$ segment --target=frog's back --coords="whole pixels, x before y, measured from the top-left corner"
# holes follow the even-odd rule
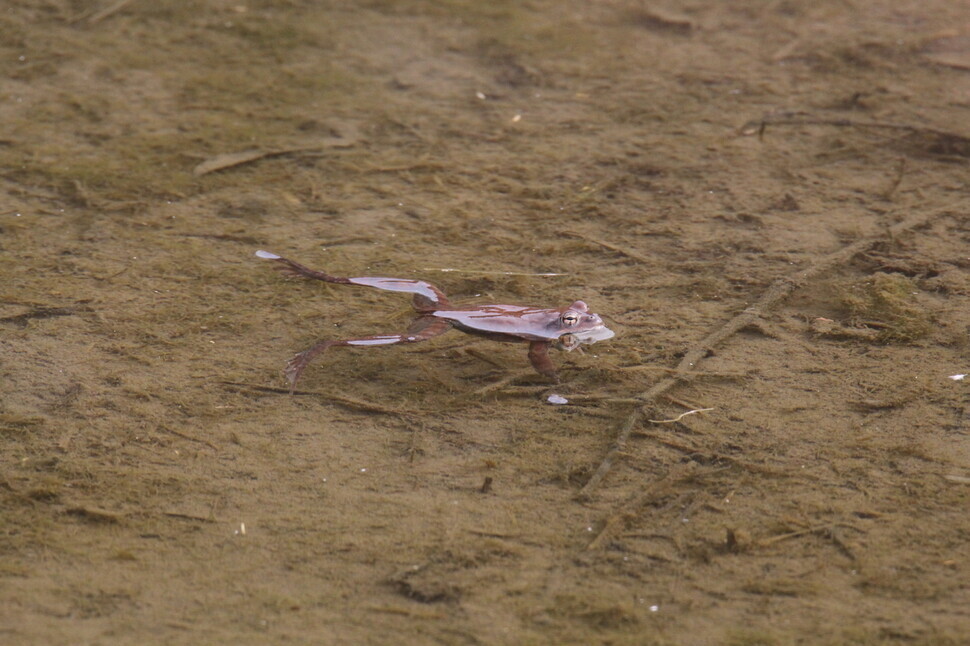
[[[556,340],[561,334],[561,330],[556,326],[560,313],[558,309],[541,309],[527,306],[511,305],[489,305],[469,309],[439,310],[432,312],[433,316],[450,321],[458,328],[466,332],[491,335],[506,335],[511,340],[519,339],[530,340]]]

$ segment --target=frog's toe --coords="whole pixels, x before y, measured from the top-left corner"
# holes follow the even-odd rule
[[[307,352],[302,352],[293,356],[287,363],[284,369],[284,375],[290,384],[291,389],[295,388],[296,384],[305,368],[311,358],[307,356]]]

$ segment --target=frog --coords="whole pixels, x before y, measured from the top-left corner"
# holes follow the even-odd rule
[[[528,343],[528,360],[536,372],[556,383],[560,382],[559,374],[549,354],[551,347],[568,351],[612,338],[615,333],[607,327],[599,315],[591,312],[584,301],[579,299],[557,309],[505,304],[454,305],[439,288],[423,280],[371,276],[353,277],[339,277],[309,268],[295,261],[265,250],[255,251],[257,258],[272,261],[280,272],[289,277],[319,280],[333,284],[354,285],[410,294],[415,317],[403,334],[381,334],[337,340],[331,339],[321,340],[305,350],[294,355],[286,364],[283,371],[292,391],[312,360],[330,348],[338,346],[363,347],[418,343],[437,337],[452,329],[494,341]]]

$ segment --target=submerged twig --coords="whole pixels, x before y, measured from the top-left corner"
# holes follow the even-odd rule
[[[196,437],[195,436],[160,425],[157,429],[171,434],[186,440],[204,444],[210,447],[210,448],[218,450],[217,446],[211,442],[205,439]]]
[[[566,276],[569,274],[548,272],[542,273],[516,272],[509,271],[489,270],[471,270],[452,268],[443,268],[423,267],[421,271],[435,271],[447,273],[473,274],[476,275],[500,275],[511,276],[534,277],[553,277]]]
[[[357,138],[356,133],[350,133],[345,137],[330,137],[312,145],[278,149],[253,149],[239,152],[219,154],[200,163],[193,170],[194,176],[200,176],[254,162],[261,159],[303,153],[313,153],[332,148],[348,148],[356,144]]]
[[[0,474],[0,490],[6,490],[14,493],[18,493],[18,489],[11,485],[9,481],[3,474]]]
[[[706,464],[722,462],[726,462],[739,469],[772,477],[785,477],[791,475],[789,472],[764,465],[751,462],[729,455],[712,451],[708,451],[692,445],[681,442],[656,434],[643,431],[638,431],[636,436],[648,438],[664,446],[681,452],[689,456],[693,456],[696,460]]]
[[[494,358],[488,353],[484,352],[473,347],[465,348],[465,353],[478,359],[484,361],[497,368],[502,368],[503,364]]]
[[[835,533],[837,528],[851,529],[861,533],[863,530],[849,523],[827,523],[806,528],[773,536],[759,540],[756,544],[760,547],[768,547],[776,543],[790,539],[808,535],[821,535],[828,538],[851,558],[855,558],[853,553],[851,547],[844,542],[839,535]]]
[[[474,394],[481,396],[502,388],[521,378],[530,376],[534,373],[530,370],[524,370],[509,374],[499,380],[486,385],[474,391]],[[543,389],[548,389],[548,386],[544,386]]]
[[[758,373],[758,369],[753,369],[742,371],[695,371],[686,376],[693,378],[701,377],[708,378],[737,379],[741,379],[749,377]],[[613,369],[621,371],[640,371],[638,370],[665,372],[677,374],[676,368],[642,364],[635,365],[619,366]]]
[[[888,188],[882,195],[883,199],[890,200],[897,189],[902,182],[906,171],[906,157],[900,157],[898,161],[896,170]]]
[[[696,476],[697,469],[695,463],[688,463],[674,468],[659,480],[653,482],[622,504],[620,509],[608,518],[599,532],[586,546],[586,550],[594,550],[600,548],[617,534],[624,529],[629,519],[636,515],[637,511],[655,499],[668,494],[673,487],[683,481]]]
[[[61,316],[67,316],[75,314],[79,308],[67,307],[37,307],[29,312],[18,315],[0,318],[0,323],[8,323],[22,327],[26,327],[28,321],[32,319],[43,319]]]
[[[747,122],[739,130],[739,134],[746,136],[756,135],[762,139],[769,125],[810,125],[864,129],[868,128],[890,130],[921,136],[932,142],[930,152],[937,154],[948,155],[952,154],[962,158],[970,157],[970,137],[960,134],[935,128],[901,123],[876,121],[862,121],[850,119],[828,118],[817,118],[804,113],[786,113],[777,115],[769,115],[760,119]],[[904,168],[900,168],[899,179],[901,181]],[[894,185],[886,196],[896,190]]]
[[[95,11],[88,15],[84,15],[71,21],[74,24],[85,20],[89,25],[94,25],[98,23],[120,11],[133,2],[133,0],[119,0],[102,9]]]
[[[64,511],[64,513],[91,521],[109,524],[115,524],[121,522],[124,515],[119,513],[97,508],[82,505],[68,506]]]
[[[820,274],[848,261],[858,254],[887,239],[892,240],[901,234],[926,224],[935,218],[951,212],[954,207],[946,206],[910,216],[880,233],[860,240],[821,258],[811,265],[790,276],[785,276],[776,280],[755,304],[741,312],[691,347],[674,369],[673,375],[658,382],[637,398],[645,402],[630,413],[618,426],[616,439],[587,483],[577,494],[578,499],[587,498],[609,472],[616,457],[621,454],[633,429],[644,414],[649,403],[678,383],[685,376],[690,374],[709,351],[743,329],[755,323],[765,314],[797,289]]]
[[[314,396],[331,403],[337,404],[356,411],[371,412],[400,416],[414,415],[414,413],[405,409],[392,408],[371,402],[349,397],[313,391],[292,390],[288,388],[273,387],[227,381],[219,381],[224,385],[233,387],[239,390],[248,390],[258,392],[289,394],[297,396]]]
[[[214,523],[219,522],[215,518],[182,512],[174,511],[165,511],[161,513],[168,517],[194,521],[208,523]]]
[[[572,231],[562,231],[561,234],[581,239],[600,246],[646,264],[654,264],[655,261],[637,252],[613,243],[581,233]]]
[[[714,408],[701,408],[687,411],[683,413],[672,419],[658,420],[649,419],[647,421],[652,423],[659,424],[673,423],[678,422],[686,416],[709,411],[714,410]]]
[[[958,134],[929,127],[890,122],[872,121],[862,121],[850,119],[822,118],[787,113],[782,115],[769,116],[747,122],[738,131],[743,135],[763,135],[768,125],[817,125],[837,127],[868,128],[899,130],[914,133],[928,134],[939,137],[952,139],[966,142],[970,145],[970,138]]]

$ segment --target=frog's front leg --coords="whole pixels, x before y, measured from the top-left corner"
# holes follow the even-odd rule
[[[415,320],[406,334],[377,335],[341,340],[322,340],[308,349],[295,355],[288,361],[284,370],[284,374],[290,383],[291,391],[295,389],[296,384],[308,364],[317,356],[329,348],[335,346],[373,346],[420,342],[436,337],[451,329],[452,325],[449,321],[428,316],[422,316]]]
[[[548,341],[530,341],[528,356],[532,365],[539,374],[546,376],[559,383],[557,371],[548,353],[551,343]]]

